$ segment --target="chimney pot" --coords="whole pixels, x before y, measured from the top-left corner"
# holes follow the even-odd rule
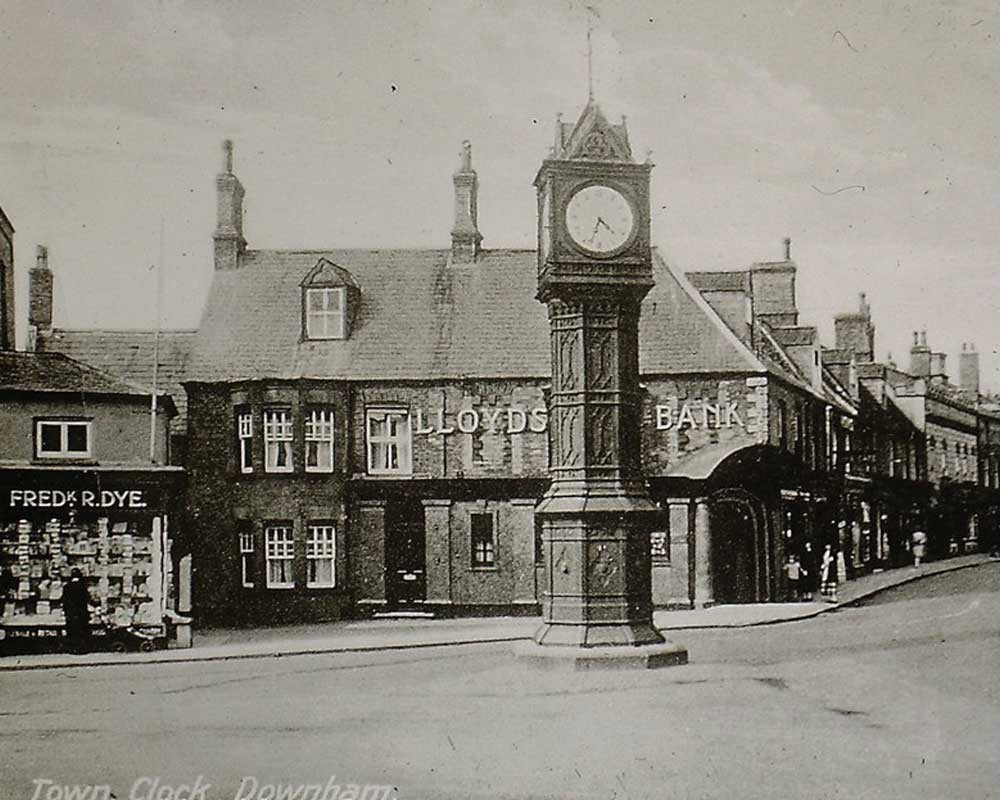
[[[783,241],[784,247],[784,256],[786,261],[791,260],[791,237],[785,237]]]
[[[47,254],[47,247],[43,245],[36,245],[36,268],[41,269],[48,269]]]
[[[222,145],[223,153],[223,172],[226,174],[233,174],[233,142],[229,139],[224,140]]]

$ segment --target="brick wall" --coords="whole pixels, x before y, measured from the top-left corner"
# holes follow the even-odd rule
[[[306,473],[303,468],[303,424],[301,410],[313,403],[334,407],[335,419],[347,419],[345,391],[331,386],[258,386],[241,387],[189,385],[189,513],[184,532],[184,551],[194,552],[194,614],[200,623],[215,624],[338,618],[350,602],[347,531],[344,495],[347,453],[347,429],[340,425],[334,445],[334,473]],[[263,438],[260,434],[261,411],[268,406],[291,407],[295,424],[293,447],[294,471],[286,475],[264,472]],[[336,531],[335,588],[306,588],[305,530],[310,521],[334,524]],[[265,582],[264,529],[269,522],[291,524],[294,538],[294,589],[268,589]],[[244,474],[238,469],[235,429],[236,410],[249,408],[254,416],[253,474]],[[254,539],[254,587],[242,587],[238,531],[252,532]]]
[[[767,425],[767,384],[756,378],[735,377],[728,379],[707,378],[663,379],[643,381],[646,391],[643,401],[642,444],[645,473],[651,477],[665,474],[673,468],[683,467],[685,461],[716,445],[748,446],[765,441]]]

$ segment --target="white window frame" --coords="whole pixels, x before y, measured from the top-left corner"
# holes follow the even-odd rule
[[[248,474],[253,472],[253,415],[251,410],[237,412],[237,439],[241,473]]]
[[[312,522],[308,524],[306,544],[307,574],[307,588],[334,588],[336,584],[336,527],[331,523]],[[330,582],[322,582],[311,579],[312,568],[314,564],[321,561],[328,561],[330,566]]]
[[[469,521],[470,543],[470,567],[474,570],[493,570],[497,569],[498,544],[496,515],[487,511],[470,512]],[[473,520],[477,517],[484,517],[490,519],[490,536],[488,540],[484,540],[488,546],[482,548],[483,560],[477,559],[480,552],[475,536]],[[488,553],[489,563],[484,559]]]
[[[294,588],[294,537],[293,528],[290,523],[273,523],[265,526],[265,581],[268,589],[289,589]],[[286,580],[272,579],[272,565],[280,562],[287,565]]]
[[[269,408],[264,410],[263,417],[265,462],[264,466],[265,472],[274,473],[291,473],[294,468],[293,445],[294,432],[292,414],[290,409],[284,408]],[[286,463],[283,467],[278,465],[278,454],[282,449],[286,455]]]
[[[252,530],[242,530],[238,534],[241,570],[241,585],[245,588],[252,588],[256,585],[253,576],[253,565],[255,551],[254,546],[254,535]]]
[[[346,291],[344,287],[307,287],[305,291],[304,306],[304,311],[306,318],[306,338],[318,340],[344,339],[346,335]],[[321,308],[313,310],[311,301],[315,297],[321,297]],[[333,297],[337,298],[338,309],[331,308],[331,301]]]
[[[92,424],[90,420],[36,420],[35,425],[36,447],[36,454],[38,458],[67,459],[89,459],[93,457]],[[68,433],[70,426],[82,426],[86,432],[86,451],[69,451],[68,446]],[[59,451],[44,450],[42,431],[45,426],[59,427],[60,447]]]
[[[669,531],[665,528],[656,528],[650,535],[650,556],[653,562],[662,564],[670,562],[670,538]],[[657,540],[661,543],[661,547],[657,547]]]
[[[334,412],[332,408],[313,408],[308,410],[305,420],[305,450],[304,459],[306,472],[323,473],[334,472],[334,446],[335,424]],[[320,451],[319,444],[326,442],[329,446],[328,456],[322,463],[310,464],[310,443],[317,443],[317,459]]]
[[[407,409],[396,407],[381,407],[366,409],[366,446],[368,475],[412,475],[412,439],[410,415]],[[395,433],[389,432],[383,435],[374,435],[372,429],[374,421],[383,420],[387,423],[392,419],[396,419],[397,429]],[[379,446],[385,448],[385,458],[380,460],[376,458]],[[391,465],[394,451],[396,466]]]

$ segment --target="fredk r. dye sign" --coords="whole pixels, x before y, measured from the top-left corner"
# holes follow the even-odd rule
[[[81,508],[126,510],[131,509],[144,509],[148,507],[147,499],[143,490],[134,489],[128,490],[52,489],[15,489],[9,489],[6,507],[24,509],[60,509]]]

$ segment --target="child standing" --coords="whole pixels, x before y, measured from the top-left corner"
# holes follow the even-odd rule
[[[786,578],[788,597],[789,601],[796,601],[801,599],[800,587],[801,571],[801,565],[799,560],[795,553],[789,553],[787,561],[784,567]]]

